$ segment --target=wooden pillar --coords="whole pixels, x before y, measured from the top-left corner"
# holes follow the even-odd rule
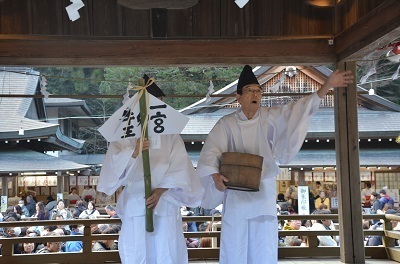
[[[365,263],[365,258],[364,239],[362,225],[361,196],[360,185],[359,160],[358,124],[356,83],[355,82],[346,88],[335,88],[334,93],[335,127],[335,137],[336,161],[338,176],[339,217],[340,251],[341,261],[345,263]],[[348,62],[346,63],[341,63],[337,66],[341,71],[346,70],[351,70],[355,76],[356,70],[356,62]]]
[[[298,186],[307,186],[305,179],[305,172],[303,170],[299,170],[301,171],[298,171]]]

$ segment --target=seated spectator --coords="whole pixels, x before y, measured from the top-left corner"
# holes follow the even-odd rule
[[[82,212],[79,216],[80,219],[93,219],[97,218],[100,214],[98,210],[96,210],[95,205],[93,201],[89,201],[87,205],[87,209]]]
[[[61,248],[62,244],[61,242],[46,242],[44,247],[38,250],[37,253],[56,253],[61,252]],[[49,232],[44,236],[58,236],[53,232]]]
[[[199,247],[199,243],[197,239],[191,238],[185,238],[186,244],[188,249],[189,248],[197,248]],[[186,232],[187,232],[188,227],[188,223],[187,222],[183,222],[183,231]]]
[[[67,241],[65,247],[65,252],[78,252],[82,251],[83,245],[82,241]],[[71,231],[70,235],[83,235],[79,230],[79,226],[77,225],[71,225],[69,226]]]
[[[25,202],[24,200],[20,200],[18,203],[18,204],[21,208],[24,216],[27,217],[31,216],[29,214],[29,212],[26,206],[25,207]],[[23,218],[22,216],[21,214],[21,218]]]
[[[306,246],[306,242],[304,237],[304,239],[298,236],[286,236],[285,241],[285,245],[288,246]],[[286,222],[283,228],[283,230],[298,230],[302,229],[305,230],[306,228],[301,226],[301,220],[288,220],[290,221]]]
[[[118,250],[118,245],[116,241],[115,243],[115,240],[100,240],[96,242],[95,243],[92,248],[92,251],[99,251],[114,250]],[[102,232],[102,234],[117,234],[117,231],[111,227],[109,227]]]
[[[382,245],[382,236],[368,236],[366,244],[366,246],[378,246]],[[383,224],[382,222],[378,222],[376,223],[370,227],[370,230],[383,230]],[[399,215],[399,214],[396,210],[392,209],[388,209],[386,212],[386,214],[390,214]],[[396,221],[391,221],[393,230],[397,230],[398,228],[398,222]],[[398,246],[398,240],[396,240],[396,246]]]
[[[55,209],[53,209],[51,217],[52,219],[54,215],[62,215],[65,220],[71,219],[71,213],[65,208],[65,204],[63,200],[61,200],[61,199],[57,201],[57,205]]]
[[[26,207],[29,213],[28,217],[33,216],[36,214],[36,203],[31,195],[28,195],[26,198]]]
[[[325,192],[323,191],[322,190],[319,194],[319,196],[315,201],[315,207],[318,209],[321,204],[325,204],[326,205],[328,210],[330,209],[330,199],[325,196]]]
[[[87,209],[86,202],[82,200],[78,200],[75,205],[75,207],[73,213],[73,217],[74,219],[78,219],[81,213]]]
[[[5,221],[10,218],[15,219],[12,221],[18,221],[18,216],[14,211],[14,206],[10,206],[6,209],[5,214],[3,218],[4,220]]]
[[[14,212],[17,216],[17,221],[20,221],[23,216],[25,217],[25,215],[20,206],[21,205],[15,205],[14,208]]]
[[[370,198],[372,205],[370,212],[370,214],[377,214],[377,211],[381,208],[379,198],[379,194],[375,192],[372,192],[371,194],[371,198]]]
[[[211,248],[212,246],[212,238],[210,237],[201,237],[199,245],[200,248]],[[207,222],[206,222],[199,225],[199,231],[202,232],[207,232],[211,231],[211,224]]]
[[[107,205],[105,208],[106,213],[111,217],[109,218],[119,218],[116,211],[114,207],[110,205]]]
[[[333,230],[332,226],[333,228],[332,220],[316,220],[316,222],[312,224],[311,230]],[[336,240],[335,240],[333,236],[323,236],[319,235],[321,236],[317,236],[319,242],[319,246],[336,246],[338,245]],[[315,214],[330,214],[332,213],[328,210],[323,209],[325,210],[317,210],[313,213]]]
[[[21,254],[31,254],[35,253],[34,248],[35,250],[35,243],[20,243],[18,246],[18,250],[19,250]]]
[[[55,207],[56,209],[57,204],[57,200],[56,202],[54,198],[52,197],[54,196],[49,195],[47,198],[47,203],[45,207],[48,212],[51,212]]]
[[[37,204],[36,202],[36,214],[33,216],[38,218],[36,219],[38,220],[48,220],[49,218],[49,213],[46,209],[43,203],[42,202],[38,202]]]

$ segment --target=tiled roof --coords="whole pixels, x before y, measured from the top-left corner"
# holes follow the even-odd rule
[[[331,167],[336,166],[336,154],[335,150],[327,149],[329,150],[312,149],[314,150],[300,150],[292,162],[281,167],[324,167],[322,166]],[[360,166],[368,166],[372,167],[383,166],[400,166],[400,149],[360,149]],[[188,151],[189,156],[191,159],[194,166],[196,167],[199,159],[200,151]]]
[[[393,136],[397,136],[400,132],[400,112],[384,111],[375,111],[360,107],[358,109],[358,120],[360,136],[364,133],[380,132],[374,134]],[[219,119],[225,115],[233,112],[238,109],[232,108],[223,108],[212,113],[188,115],[190,119],[188,123],[181,134],[184,135],[207,135]],[[320,108],[316,114],[312,118],[308,132],[310,137],[312,134],[325,133],[334,133],[335,130],[334,125],[334,108]]]
[[[77,170],[84,169],[90,166],[80,164],[62,159],[38,152],[26,149],[20,148],[2,148],[0,151],[1,160],[0,158],[0,173],[21,172],[48,171],[66,171]]]
[[[18,132],[20,128],[24,129],[25,133],[28,134],[30,130],[37,130],[30,133],[36,136],[40,136],[41,134],[48,135],[49,131],[56,131],[58,125],[38,121],[32,119],[26,118],[30,106],[33,102],[33,98],[8,98],[0,97],[0,138],[5,139],[18,137]],[[9,69],[0,71],[0,94],[35,94],[39,79],[39,73],[32,70],[26,69],[29,74],[25,74],[22,72],[11,71]]]

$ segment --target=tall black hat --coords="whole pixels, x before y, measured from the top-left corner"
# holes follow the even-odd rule
[[[240,75],[239,80],[237,86],[237,94],[242,94],[242,90],[244,86],[251,84],[255,84],[260,85],[256,77],[253,72],[252,67],[248,65],[245,65]]]
[[[161,89],[157,86],[155,82],[153,82],[148,88],[147,86],[147,91],[151,94],[156,97],[165,97],[165,95]],[[144,74],[143,79],[144,77],[145,83],[147,83],[149,79],[150,79],[148,75]]]

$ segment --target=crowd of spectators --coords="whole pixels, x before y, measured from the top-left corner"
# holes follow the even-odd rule
[[[18,227],[12,227],[0,228],[0,238],[19,237],[35,237],[58,236],[83,235],[84,225],[58,225],[57,220],[80,219],[93,219],[100,215],[99,211],[97,210],[93,201],[89,200],[88,202],[79,199],[72,207],[66,208],[63,200],[55,201],[50,195],[47,199],[47,205],[40,201],[36,203],[32,196],[27,196],[25,200],[21,199],[16,206],[9,206],[4,214],[0,214],[0,221],[10,222],[26,220],[54,220],[54,225],[42,226]],[[23,243],[14,245],[14,254],[33,254],[63,252],[78,252],[82,251],[82,241],[74,241],[60,242],[46,241],[42,243]],[[91,226],[92,234],[118,234],[121,228],[121,224],[95,224]],[[93,241],[92,247],[92,251],[114,250],[118,249],[118,241],[114,240],[103,240]],[[113,206],[107,204],[106,212],[110,217],[114,218],[118,217]],[[2,250],[0,243],[0,255]]]

